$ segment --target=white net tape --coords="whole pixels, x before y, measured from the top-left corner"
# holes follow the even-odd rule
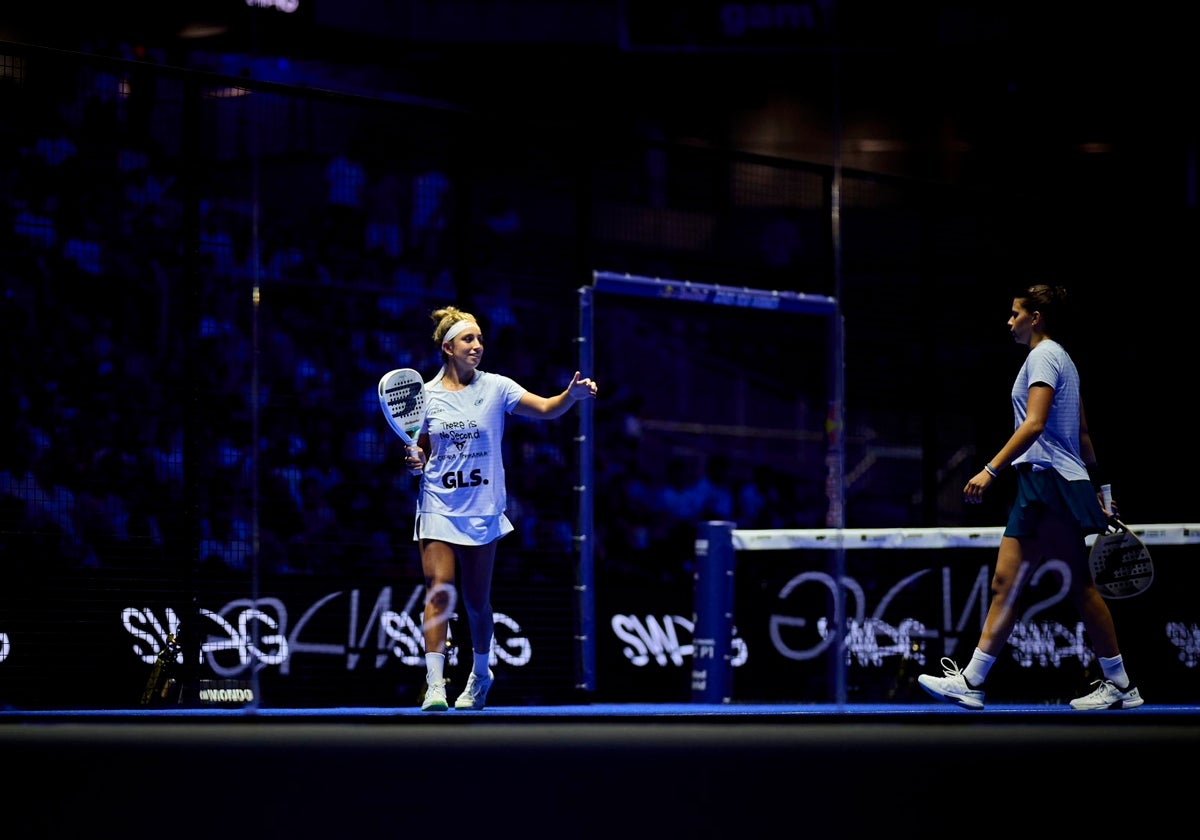
[[[983,548],[999,546],[1004,526],[983,528],[901,528],[732,530],[732,538],[734,550],[771,550],[816,549],[828,550],[875,549]],[[1146,545],[1180,545],[1200,543],[1200,523],[1167,523],[1169,524],[1127,525],[1128,529],[1140,537]],[[1089,546],[1096,540],[1094,535],[1087,538]]]

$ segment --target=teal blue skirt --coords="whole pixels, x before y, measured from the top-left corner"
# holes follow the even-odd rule
[[[1036,534],[1039,522],[1048,512],[1061,517],[1072,518],[1078,523],[1082,535],[1104,532],[1107,528],[1107,520],[1092,483],[1088,480],[1068,481],[1053,469],[1034,471],[1030,465],[1020,465],[1017,470],[1017,486],[1016,499],[1011,509],[1004,535],[1011,537],[1030,537]]]

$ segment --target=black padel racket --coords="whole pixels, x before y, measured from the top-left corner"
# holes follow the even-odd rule
[[[381,408],[390,426],[410,448],[416,445],[416,436],[424,420],[426,406],[424,382],[421,376],[416,370],[409,368],[391,370],[379,380],[378,393]]]
[[[1090,552],[1089,563],[1095,585],[1103,597],[1112,599],[1132,597],[1146,591],[1154,579],[1154,570],[1151,555],[1143,541],[1122,522],[1115,517],[1110,517],[1108,529],[1097,536]]]

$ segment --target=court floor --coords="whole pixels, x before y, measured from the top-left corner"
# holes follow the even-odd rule
[[[1200,706],[1148,706],[1126,711],[1076,712],[1064,706],[994,706],[978,712],[932,703],[906,706],[631,704],[489,708],[480,712],[423,713],[411,708],[262,709],[254,710],[189,709],[0,713],[0,747],[8,780],[0,784],[0,821],[6,837],[400,837],[739,838],[769,832],[829,832],[841,837],[924,837],[945,831],[989,838],[1023,827],[1038,834],[1097,829],[1170,836],[1175,820],[1193,819],[1200,749]],[[968,831],[962,817],[973,806],[978,814]]]

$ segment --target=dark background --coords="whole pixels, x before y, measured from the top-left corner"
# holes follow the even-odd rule
[[[924,379],[905,380],[904,400],[917,412],[937,414],[975,394],[1002,394],[1018,355],[1007,352],[1004,325],[1011,287],[1036,280],[1061,282],[1075,293],[1085,324],[1073,348],[1085,368],[1096,436],[1130,519],[1169,521],[1191,518],[1196,499],[1175,491],[1171,454],[1140,446],[1146,417],[1171,438],[1187,387],[1174,363],[1192,357],[1184,340],[1194,304],[1197,181],[1197,67],[1178,11],[1100,8],[1086,4],[936,2],[910,6],[876,2],[732,3],[673,0],[581,0],[577,2],[299,2],[292,13],[225,0],[163,4],[136,0],[60,15],[41,7],[14,10],[14,39],[434,108],[465,115],[458,179],[472,186],[475,216],[524,204],[525,214],[503,255],[489,253],[477,234],[462,239],[454,277],[460,301],[498,289],[489,271],[552,277],[563,299],[595,269],[836,295],[843,300],[848,340],[847,422],[896,399],[864,371],[864,357],[898,354],[923,343]],[[626,198],[651,206],[676,203],[682,191],[731,218],[713,251],[633,246],[625,229],[601,242],[602,196],[578,191],[574,229],[562,232],[558,206],[537,208],[539,188],[574,190],[582,169],[612,149],[647,144],[762,156],[875,176],[897,193],[889,212],[865,208],[853,224],[855,197],[847,183],[840,230],[829,229],[826,204],[786,259],[750,259],[749,250],[790,245],[762,243],[769,222],[733,217],[733,197],[714,194],[713,172],[672,168],[664,186],[653,187],[650,156]],[[379,132],[379,153],[402,158],[404,145]],[[973,361],[942,380],[930,375],[951,365],[943,356]],[[994,426],[979,437],[983,456],[999,445]],[[1151,413],[1128,410],[1132,393],[1148,399]]]

